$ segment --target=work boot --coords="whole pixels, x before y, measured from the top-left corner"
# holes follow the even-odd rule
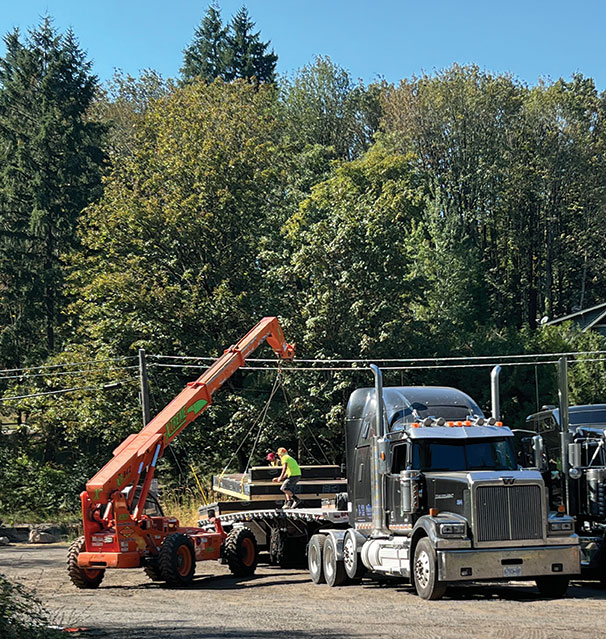
[[[281,508],[284,509],[289,509],[292,507],[292,503],[294,503],[290,500],[286,500]]]

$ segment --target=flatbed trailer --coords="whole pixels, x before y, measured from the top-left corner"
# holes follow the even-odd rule
[[[259,551],[269,553],[269,564],[284,567],[302,567],[306,565],[306,548],[311,537],[323,529],[345,529],[348,525],[349,513],[345,510],[337,509],[334,504],[337,499],[331,504],[326,504],[316,507],[302,507],[294,509],[268,508],[266,503],[244,502],[220,502],[199,508],[199,527],[212,526],[211,520],[214,516],[218,517],[224,530],[228,533],[235,528],[243,526],[251,530],[255,536]],[[249,507],[245,510],[238,510],[244,505]]]

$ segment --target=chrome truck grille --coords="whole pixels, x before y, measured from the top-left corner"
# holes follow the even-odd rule
[[[477,542],[500,541],[534,539],[541,539],[543,535],[542,504],[542,491],[539,485],[504,485],[502,486],[477,486],[476,491],[476,525],[475,536]]]

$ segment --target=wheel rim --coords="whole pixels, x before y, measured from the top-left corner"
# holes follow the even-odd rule
[[[177,569],[178,573],[182,576],[188,575],[191,569],[192,561],[191,555],[187,546],[183,545],[178,549],[177,554]]]
[[[324,570],[327,578],[329,581],[332,577],[334,570],[334,552],[331,543],[326,543],[324,550],[325,559]]]
[[[426,551],[422,550],[415,559],[415,579],[418,585],[423,589],[429,585],[431,566],[430,559]]]
[[[249,538],[244,538],[241,545],[242,557],[242,562],[246,567],[250,567],[253,564],[255,555],[253,541]]]
[[[351,536],[347,536],[344,545],[343,549],[344,553],[344,563],[347,571],[352,572],[354,568],[355,564],[355,555],[356,551],[354,547],[354,542]]]

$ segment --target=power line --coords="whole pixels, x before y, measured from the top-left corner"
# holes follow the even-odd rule
[[[115,387],[120,386],[124,383],[131,381],[138,381],[138,378],[132,378],[127,380],[122,380],[108,383],[102,386],[96,386],[74,387],[65,389],[61,389],[53,391],[48,391],[18,396],[4,397],[0,397],[0,402],[12,400],[18,400],[39,397],[57,395],[78,391],[91,390],[108,390]]]
[[[0,376],[0,380],[7,379],[27,379],[52,376],[52,377],[68,375],[85,374],[100,372],[106,372],[120,370],[138,369],[138,365],[132,365],[130,366],[101,368],[78,370],[74,370],[51,372],[30,374],[26,372],[18,375]]]
[[[438,357],[416,358],[372,358],[356,359],[322,358],[312,359],[296,358],[295,362],[304,363],[355,363],[366,364],[382,362],[406,362],[410,363],[425,362],[447,362],[485,360],[508,360],[531,359],[560,357],[567,356],[572,357],[585,355],[606,354],[606,351],[578,351],[574,352],[543,353],[500,355],[470,356]],[[186,356],[164,355],[149,355],[153,358],[162,359],[204,361],[215,361],[217,357],[203,356]],[[260,363],[275,363],[277,359],[265,358],[247,358],[247,362]],[[169,364],[155,364],[157,365],[170,366]]]
[[[33,366],[21,368],[4,369],[0,369],[0,373],[14,373],[22,371],[38,370],[58,368],[63,368],[69,366],[83,366],[93,364],[118,361],[136,358],[138,356],[121,356],[119,357],[115,357],[103,359],[84,361],[66,362],[61,364],[45,365]]]

